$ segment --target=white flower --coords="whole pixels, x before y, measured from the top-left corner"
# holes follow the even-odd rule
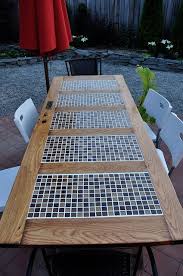
[[[81,40],[84,44],[88,39],[88,38],[83,36],[81,39]]]
[[[77,36],[73,35],[72,37],[73,39],[77,38]]]
[[[153,42],[148,42],[148,45],[151,46],[156,46],[156,42],[152,41]]]
[[[171,41],[167,40],[166,41],[167,44],[171,44]]]
[[[170,44],[165,47],[169,50],[173,48],[174,46],[171,44]]]
[[[162,44],[166,44],[166,40],[164,39],[162,40],[161,41]]]
[[[171,41],[167,40],[168,39],[164,39],[160,42],[165,45],[166,44],[171,44]]]

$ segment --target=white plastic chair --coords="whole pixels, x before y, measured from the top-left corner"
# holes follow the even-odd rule
[[[159,134],[165,123],[172,109],[172,107],[169,101],[164,97],[152,89],[149,89],[148,93],[146,97],[143,105],[147,112],[149,116],[153,117],[156,119],[156,123],[158,127],[158,131],[157,135],[154,133],[148,125],[147,123],[144,123],[144,125],[150,138],[151,138],[153,142],[156,142],[156,146],[158,144]]]
[[[37,121],[38,117],[38,113],[34,104],[31,98],[29,98],[17,109],[14,115],[14,121],[22,136],[26,143],[28,143],[33,129]]]
[[[183,135],[183,121],[179,119],[175,113],[170,113],[170,114],[164,127],[160,132],[160,137],[168,147],[172,157],[172,166],[170,170],[169,171],[163,154],[163,152],[159,149],[157,149],[157,152],[166,170],[169,175],[170,176],[173,171],[178,165],[182,159],[183,157],[183,136],[180,135]]]
[[[2,213],[4,209],[10,193],[15,180],[17,174],[20,167],[18,166],[16,167],[15,167],[3,170],[0,170],[0,213]]]

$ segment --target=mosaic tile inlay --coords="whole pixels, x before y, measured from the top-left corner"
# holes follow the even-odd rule
[[[68,94],[70,95],[65,94],[61,94],[58,96],[57,103],[56,102],[57,107],[73,107],[92,106],[96,106],[100,105],[111,106],[122,104],[123,104],[123,102],[122,97],[120,93],[85,93],[87,94],[81,93],[83,94]]]
[[[119,88],[118,84],[116,80],[74,80],[70,81],[66,80],[68,81],[64,81],[62,86],[61,89],[63,91],[75,91],[95,90],[119,90]]]
[[[51,129],[71,129],[92,128],[127,128],[131,127],[131,125],[129,117],[127,111],[123,110],[119,110],[121,111],[98,111],[70,112],[55,112],[54,115],[51,126]]]
[[[152,183],[148,172],[133,172],[128,173],[114,173],[92,174],[73,174],[69,175],[65,174],[39,174],[36,181],[28,214],[28,219],[35,218],[84,218],[130,216],[149,216],[162,215],[162,211]]]
[[[51,163],[64,162],[96,162],[125,161],[143,161],[143,156],[139,146],[135,135],[112,135],[110,136],[48,136],[43,155],[42,159],[42,163],[46,163],[53,162]]]

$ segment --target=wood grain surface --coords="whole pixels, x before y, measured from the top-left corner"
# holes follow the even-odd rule
[[[134,132],[138,139],[139,144],[143,152],[145,163],[150,174],[158,197],[160,201],[160,204],[163,210],[164,216],[167,223],[168,227],[172,240],[183,240],[183,210],[178,199],[175,191],[170,179],[167,174],[157,154],[153,143],[145,131],[144,124],[135,104],[132,98],[128,88],[123,77],[121,76],[116,76],[116,80],[118,80],[123,96],[126,108],[128,112],[133,126]]]
[[[63,77],[55,78],[52,84],[38,122],[34,130],[23,160],[17,177],[2,218],[0,222],[0,244],[44,245],[55,245],[118,244],[122,245],[156,243],[164,243],[183,240],[183,212],[171,182],[164,169],[156,153],[155,147],[146,132],[141,118],[127,86],[122,76],[78,76],[76,77]],[[113,218],[71,219],[42,219],[26,220],[27,213],[36,177],[38,173],[61,173],[116,172],[126,172],[129,171],[149,171],[164,214],[163,216],[127,217]],[[103,135],[111,135],[128,134],[135,133],[144,157],[144,161],[120,162],[93,162],[63,163],[41,164],[41,159],[46,139],[48,135],[68,136]],[[56,100],[58,93],[62,93],[61,90],[63,80],[79,80],[81,79],[116,79],[118,83],[121,94],[124,100],[124,105],[113,107],[101,106],[73,108],[55,108]],[[125,109],[128,111],[132,124],[132,128],[91,129],[71,129],[49,130],[54,111],[114,110]],[[45,107],[48,100],[54,100],[54,107],[50,110],[46,110]],[[73,91],[76,94],[81,92]]]
[[[167,226],[163,217],[156,216],[158,217],[151,217],[109,218],[101,219],[97,218],[93,219],[52,219],[48,221],[43,219],[41,221],[35,220],[27,220],[22,243],[26,245],[88,245],[92,244],[96,245],[109,244],[128,245],[133,244],[155,243],[159,243],[172,240],[167,230]]]
[[[144,161],[136,161],[130,162],[124,161],[122,162],[95,162],[91,163],[87,162],[79,162],[75,163],[70,162],[64,163],[53,163],[55,164],[47,163],[41,164],[39,173],[52,173],[50,172],[59,173],[59,172],[66,173],[89,173],[116,172],[127,172],[132,171],[136,172],[141,171],[147,171],[147,168]]]
[[[84,129],[80,128],[82,129],[67,129],[61,130],[63,129],[57,130],[50,130],[49,135],[56,136],[97,136],[118,135],[124,135],[133,134],[133,128],[110,128],[104,129],[100,128],[94,129],[95,128],[89,129]]]
[[[47,101],[55,101],[60,83],[62,80],[62,78],[55,78],[50,89],[38,121],[34,129],[29,143],[25,154],[21,164],[21,167],[18,173],[13,187],[1,219],[0,222],[0,244],[20,244],[24,230],[25,223],[34,185],[39,169],[43,151],[46,139],[48,135],[49,129],[54,111],[54,105],[51,110],[47,110],[46,107]]]
[[[118,110],[125,109],[125,105],[123,104],[119,105],[111,106],[90,106],[74,107],[57,107],[55,110],[55,112],[61,112],[59,111],[67,112],[71,112],[88,111],[114,111]]]

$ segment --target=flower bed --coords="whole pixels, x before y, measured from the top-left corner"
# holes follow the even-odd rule
[[[72,58],[93,57],[101,57],[103,61],[107,62],[111,61],[119,63],[122,65],[141,65],[155,70],[164,71],[183,72],[183,60],[176,60],[168,59],[157,57],[153,57],[145,53],[138,52],[132,51],[128,51],[117,49],[113,50],[89,48],[90,49],[80,49],[72,48],[72,49],[56,55],[51,58],[54,59],[58,59],[63,60]],[[12,58],[10,59],[6,58],[0,59],[0,66],[21,66],[27,64],[31,64],[36,63],[41,61],[41,57],[22,57],[24,58],[18,57],[20,58]]]

